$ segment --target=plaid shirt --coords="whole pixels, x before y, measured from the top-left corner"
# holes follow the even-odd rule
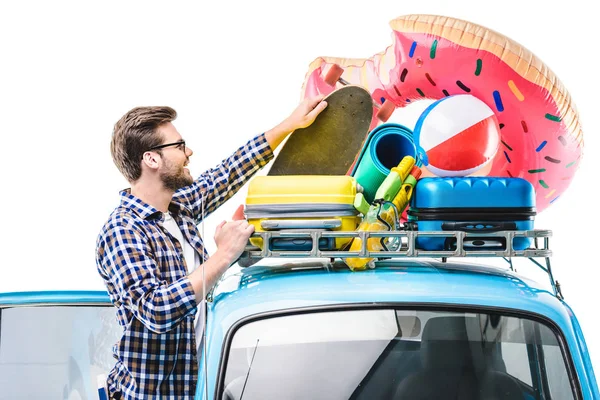
[[[109,375],[107,383],[111,398],[121,395],[122,399],[194,399],[198,373],[194,319],[197,309],[194,291],[188,278],[182,245],[163,226],[164,214],[130,194],[128,190],[121,192],[121,204],[113,211],[97,239],[96,261],[98,270],[105,283],[112,302],[116,308],[118,321],[125,331],[113,350],[117,363]],[[176,192],[169,206],[170,211],[186,239],[201,254],[207,255],[196,225],[202,219],[202,207],[206,217],[237,192],[244,183],[274,156],[265,137],[262,133],[250,141],[218,166],[204,173],[192,184]]]

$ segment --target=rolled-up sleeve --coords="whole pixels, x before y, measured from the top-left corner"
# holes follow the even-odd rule
[[[157,264],[151,253],[151,248],[145,235],[131,221],[127,221],[126,217],[121,217],[118,224],[109,225],[102,236],[98,238],[97,255],[97,265],[100,273],[105,279],[114,302],[123,304],[140,321],[150,330],[157,333],[162,333],[170,331],[188,314],[195,311],[197,306],[193,289],[191,283],[186,276],[170,284],[159,280],[155,274],[157,270]]]
[[[238,149],[231,156],[224,160],[217,166],[204,172],[192,185],[183,188],[175,193],[173,200],[185,205],[192,211],[194,218],[198,221],[210,214],[231,197],[261,168],[265,166],[273,157],[273,153],[264,133],[257,136]]]

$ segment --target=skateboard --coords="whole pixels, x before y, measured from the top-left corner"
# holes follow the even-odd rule
[[[350,84],[342,79],[343,68],[331,68],[324,81],[335,88],[338,82],[343,85],[332,92],[324,99],[328,105],[317,117],[311,125],[305,128],[294,131],[284,144],[269,170],[268,175],[347,175],[352,168],[366,140],[374,113],[374,107],[378,108],[376,115],[380,120],[388,119],[394,109],[393,104],[380,106],[374,102],[369,92],[363,87]]]
[[[373,114],[372,101],[369,92],[363,88],[358,86],[348,85],[334,91],[324,98],[328,106],[321,112],[310,126],[294,131],[288,139],[274,161],[268,175],[345,175],[359,152],[368,133]]]

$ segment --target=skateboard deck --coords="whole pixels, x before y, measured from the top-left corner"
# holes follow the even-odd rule
[[[312,124],[306,128],[296,130],[290,135],[271,166],[268,175],[346,175],[349,171],[362,148],[363,144],[366,139],[373,116],[373,103],[370,93],[360,86],[348,85],[334,91],[324,99],[327,103],[327,107],[320,113]]]

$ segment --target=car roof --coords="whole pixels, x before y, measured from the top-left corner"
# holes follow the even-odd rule
[[[452,261],[444,262],[435,259],[387,260],[376,262],[376,268],[363,271],[350,271],[342,261],[332,261],[328,259],[303,259],[299,260],[267,259],[252,266],[241,269],[224,277],[214,290],[214,307],[220,309],[218,318],[236,320],[260,312],[268,312],[291,308],[298,308],[337,304],[393,304],[462,306],[468,305],[507,310],[526,311],[553,319],[567,317],[565,304],[554,295],[549,283],[535,282],[509,270],[491,266]]]
[[[454,261],[443,262],[433,259],[389,260],[377,261],[376,268],[352,272],[341,260],[319,259],[275,259],[265,259],[250,267],[238,269],[232,268],[223,277],[213,291],[213,305],[220,307],[220,314],[226,315],[230,313],[238,319],[259,312],[277,311],[282,309],[337,304],[382,303],[404,304],[469,305],[527,311],[552,318],[564,311],[563,303],[551,291],[549,285],[533,281],[506,269]],[[87,304],[110,305],[110,299],[105,291],[33,291],[27,292],[0,293],[0,306],[62,304]]]

